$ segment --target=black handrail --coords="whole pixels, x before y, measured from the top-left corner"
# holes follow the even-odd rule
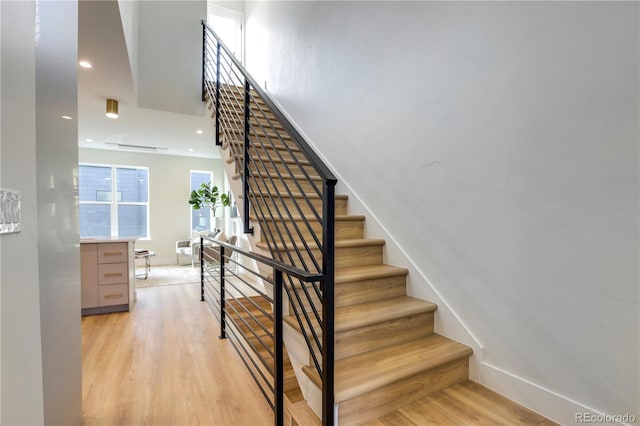
[[[323,274],[315,273],[310,273],[306,271],[286,264],[269,257],[264,256],[260,254],[242,249],[236,245],[211,238],[212,237],[201,236],[201,239],[215,245],[229,249],[265,265],[278,270],[285,274],[296,278],[304,282],[312,282],[323,281],[325,277]]]
[[[336,185],[337,179],[330,170],[311,148],[302,135],[297,130],[277,105],[272,101],[270,97],[251,76],[241,63],[231,52],[208,24],[206,20],[202,20],[202,25],[211,32],[221,47],[229,56],[235,65],[242,73],[245,79],[250,85],[260,96],[275,116],[283,125],[289,134],[293,136],[300,148],[304,150],[306,157],[310,159],[314,168],[319,171],[325,183]]]
[[[221,337],[225,337],[225,279],[224,250],[232,248],[241,254],[272,268],[282,287],[274,289],[275,299],[269,301],[274,307],[282,305],[281,297],[285,294],[309,350],[311,358],[322,380],[322,424],[334,425],[334,309],[335,229],[335,192],[336,178],[269,95],[262,89],[211,28],[203,19],[203,37],[202,98],[209,101],[215,112],[215,126],[216,144],[228,149],[242,178],[243,214],[244,233],[252,233],[253,229],[249,226],[251,210],[256,215],[267,248],[274,255],[272,259],[215,241],[220,247],[220,293]],[[276,412],[276,425],[282,419],[277,396],[272,406]],[[281,335],[281,315],[275,321],[274,336]],[[281,392],[281,386],[268,384],[269,391]],[[263,340],[256,335],[256,339],[271,354]],[[265,378],[260,369],[253,379]],[[283,350],[276,341],[275,354]],[[245,323],[245,327],[253,333],[252,327]],[[255,364],[253,358],[244,365]],[[204,299],[204,283],[201,291]],[[231,304],[230,311],[237,309]],[[320,299],[321,307],[315,305]]]

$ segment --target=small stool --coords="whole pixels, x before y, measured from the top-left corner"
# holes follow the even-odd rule
[[[142,249],[136,249],[134,256],[136,259],[140,259],[145,258],[145,269],[143,274],[136,274],[136,279],[140,279],[147,280],[150,270],[150,258],[155,256],[155,252]]]

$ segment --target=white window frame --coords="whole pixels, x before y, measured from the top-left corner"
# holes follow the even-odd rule
[[[192,187],[192,177],[193,173],[198,173],[209,174],[210,178],[209,183],[213,183],[214,174],[213,171],[207,170],[190,170],[189,177],[189,186],[190,190],[189,193],[191,193]],[[210,214],[209,231],[213,230],[212,229],[212,225],[215,229],[215,218],[212,211],[210,209]],[[193,232],[194,228],[193,219],[193,210],[190,205],[190,210],[189,214],[190,220],[190,232]],[[221,188],[218,189],[221,190]]]
[[[104,164],[94,163],[79,163],[79,167],[84,166],[111,168],[111,201],[79,201],[79,205],[110,205],[110,212],[111,226],[110,233],[112,238],[118,238],[118,205],[146,205],[147,226],[145,237],[138,237],[138,240],[146,241],[151,240],[150,229],[150,193],[151,185],[150,180],[149,168],[145,166],[125,165]],[[122,202],[118,203],[117,198],[117,168],[128,169],[142,169],[147,171],[147,188],[148,200],[146,203],[142,202]]]
[[[236,57],[244,66],[245,62],[245,47],[244,18],[245,20],[244,13],[227,7],[222,6],[212,1],[207,1],[207,22],[211,21],[209,16],[213,15],[234,20],[236,23],[236,32],[239,38],[237,42],[240,47],[240,55],[236,55]]]

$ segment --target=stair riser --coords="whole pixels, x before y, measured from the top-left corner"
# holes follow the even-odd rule
[[[310,242],[313,238],[312,233],[302,221],[283,221],[274,225],[269,223],[261,224],[261,228],[266,229],[275,229],[276,225],[284,235],[288,230],[294,237],[295,241],[300,241],[303,239]],[[336,240],[347,239],[356,239],[363,238],[363,221],[349,220],[343,221],[339,220],[335,222],[335,236]],[[320,223],[315,220],[310,221],[311,228],[321,240],[322,230]],[[261,242],[265,242],[265,236],[266,232],[261,232]],[[300,235],[296,230],[296,227],[300,231]]]
[[[261,198],[255,200],[251,198],[253,214],[257,217],[260,217],[261,209],[265,215],[269,215],[270,210],[271,216],[287,218],[289,217],[288,211],[292,216],[301,215],[313,215],[311,206],[313,206],[316,212],[321,216],[322,214],[322,199],[318,198],[311,198],[307,201],[300,197],[293,197],[295,198],[286,197],[281,193],[282,199],[278,199],[278,194],[271,195],[262,193],[257,195]],[[347,212],[347,199],[335,199],[335,211],[337,215],[345,215]],[[299,206],[300,210],[296,207],[296,203]]]
[[[469,361],[467,357],[444,365],[400,381],[391,384],[387,386],[342,402],[338,404],[339,425],[357,425],[369,421],[393,411],[404,405],[408,404],[463,380],[467,379],[469,370]]]
[[[335,285],[335,301],[337,307],[388,299],[406,295],[406,275],[399,276],[371,279]]]
[[[335,268],[358,266],[376,265],[382,263],[383,255],[383,246],[375,245],[370,246],[335,248]],[[292,253],[293,265],[304,270],[303,259],[309,268],[313,269],[312,266],[313,265],[307,252],[303,252],[301,248],[300,252],[301,258],[294,252]],[[321,263],[321,254],[319,250],[310,250],[319,263]],[[291,263],[286,253],[284,257],[287,263]],[[273,257],[279,259],[279,255]]]
[[[434,333],[434,316],[433,312],[427,312],[408,316],[346,331],[336,332],[335,337],[335,360],[375,350],[416,339],[426,337]],[[308,365],[313,365],[313,360],[310,353]],[[340,324],[336,322],[336,329],[340,328]],[[320,336],[322,330],[315,330]]]
[[[429,312],[421,314],[414,315],[342,332],[337,332],[335,340],[335,360],[340,359],[350,356],[382,348],[414,339],[428,336],[434,332],[434,316],[433,312]],[[339,327],[338,323],[335,327]]]

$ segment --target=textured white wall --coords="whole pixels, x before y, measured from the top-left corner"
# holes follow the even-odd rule
[[[40,323],[40,305],[38,280],[36,179],[35,160],[36,133],[35,128],[35,57],[34,53],[35,9],[33,2],[1,2],[0,6],[2,19],[0,36],[2,103],[0,127],[2,143],[0,157],[2,187],[20,191],[22,210],[22,233],[0,236],[2,255],[0,259],[0,309],[1,325],[0,336],[1,414],[0,423],[16,425],[44,424],[42,370],[42,353]]]
[[[224,185],[224,173],[221,160],[153,154],[124,152],[89,149],[79,149],[79,162],[87,163],[140,166],[149,167],[150,211],[150,230],[151,240],[137,242],[135,247],[148,249],[156,252],[156,257],[151,259],[153,264],[175,264],[175,241],[190,238],[190,219],[191,209],[188,203],[190,188],[190,170],[209,170],[214,172],[214,181],[219,187]]]
[[[247,66],[259,82],[267,81],[269,90],[342,177],[485,347],[480,380],[565,424],[575,421],[574,410],[590,409],[614,414],[639,413],[639,367],[638,186],[639,3],[593,2],[247,2]]]

